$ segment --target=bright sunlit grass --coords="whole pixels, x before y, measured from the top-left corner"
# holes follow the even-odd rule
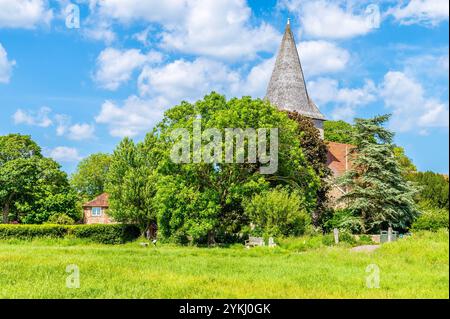
[[[302,252],[280,248],[264,248],[246,249],[241,246],[234,246],[230,248],[208,248],[180,247],[167,245],[143,248],[136,242],[118,246],[99,245],[73,239],[25,241],[0,241],[0,298],[449,298],[449,239],[448,232],[421,233],[409,238],[390,243],[371,253],[350,251],[349,247],[322,247]],[[80,289],[70,289],[66,287],[66,267],[69,263],[77,265],[80,270]],[[380,288],[366,288],[366,267],[370,264],[376,264],[380,270]]]

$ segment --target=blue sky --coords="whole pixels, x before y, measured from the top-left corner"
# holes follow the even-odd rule
[[[194,101],[215,90],[229,97],[248,95],[263,98],[288,16],[295,34],[310,95],[328,119],[342,119],[350,121],[354,118],[393,113],[389,126],[396,134],[396,143],[403,146],[419,169],[448,173],[449,113],[448,75],[449,69],[449,5],[447,0],[376,1],[326,0],[248,0],[71,0],[0,0],[0,135],[11,133],[29,134],[42,146],[44,153],[58,161],[68,173],[73,172],[79,160],[95,152],[111,152],[124,135],[139,140],[162,118],[163,111],[183,100]],[[80,14],[80,26],[76,29],[76,13],[78,7]]]

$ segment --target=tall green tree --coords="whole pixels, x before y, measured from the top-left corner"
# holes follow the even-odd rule
[[[155,195],[158,178],[156,168],[158,161],[158,150],[154,147],[155,141],[154,134],[148,134],[143,142],[136,144],[129,138],[123,139],[115,150],[112,156],[110,166],[107,175],[107,179],[105,189],[109,194],[110,214],[115,220],[126,223],[137,223],[143,233],[149,227],[151,223],[156,223],[156,214],[153,204],[153,199]]]
[[[90,199],[102,194],[105,190],[106,179],[111,161],[111,155],[103,153],[95,153],[83,159],[78,165],[76,172],[72,176],[70,181],[75,190],[81,195]]]
[[[328,167],[327,162],[327,158],[328,148],[326,144],[322,139],[319,132],[310,119],[295,112],[287,112],[290,119],[291,119],[297,122],[300,136],[299,142],[306,159],[320,179],[321,183],[320,187],[317,192],[317,205],[312,215],[312,221],[315,227],[319,226],[319,221],[321,217],[325,212],[327,208],[327,194],[330,188],[329,182],[329,178],[331,175],[331,171]]]
[[[75,202],[75,194],[71,193],[67,175],[61,171],[59,164],[52,160],[42,156],[40,147],[28,136],[17,134],[12,134],[0,137],[0,204],[2,208],[2,222],[7,223],[13,220],[28,223],[44,223],[53,213],[66,213],[76,220],[79,215]]]
[[[340,180],[340,185],[348,191],[340,199],[362,219],[362,231],[365,232],[390,226],[400,229],[406,229],[418,214],[414,201],[414,196],[417,190],[413,184],[405,179],[401,166],[394,154],[393,133],[382,126],[390,118],[389,114],[368,119],[355,119],[354,143],[356,147],[351,151],[352,167]]]

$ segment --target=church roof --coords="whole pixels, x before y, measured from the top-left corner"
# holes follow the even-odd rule
[[[289,21],[288,21],[274,68],[267,91],[266,98],[274,105],[283,110],[295,111],[307,117],[321,120],[325,120],[324,116],[309,97],[306,86],[300,60],[294,38]]]

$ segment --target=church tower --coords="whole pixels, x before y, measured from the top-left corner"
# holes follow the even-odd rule
[[[310,98],[308,94],[300,60],[292,31],[291,30],[290,21],[288,20],[275,65],[268,87],[266,95],[266,99],[281,110],[294,111],[313,120],[314,124],[319,131],[323,139],[323,122],[326,120],[324,116]]]

